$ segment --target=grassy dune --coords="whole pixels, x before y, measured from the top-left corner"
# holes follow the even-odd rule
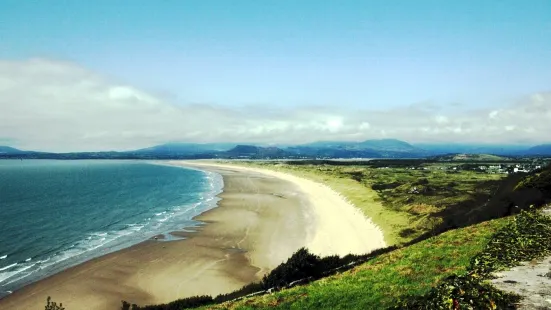
[[[432,231],[439,227],[460,226],[454,222],[458,214],[469,214],[475,206],[483,204],[496,189],[504,175],[479,173],[468,171],[455,172],[451,173],[440,169],[440,166],[427,164],[425,169],[413,169],[396,168],[380,169],[364,166],[304,165],[275,164],[271,162],[246,162],[239,165],[247,165],[289,173],[323,183],[340,193],[376,223],[382,230],[388,245],[399,244],[404,244]]]

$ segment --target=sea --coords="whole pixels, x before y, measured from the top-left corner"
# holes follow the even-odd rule
[[[93,258],[136,244],[159,235],[164,235],[158,242],[174,240],[170,232],[178,230],[192,230],[202,223],[192,220],[195,216],[215,207],[218,201],[217,195],[223,190],[223,178],[215,173],[142,161],[90,160],[0,160],[0,298],[4,297],[21,287]]]

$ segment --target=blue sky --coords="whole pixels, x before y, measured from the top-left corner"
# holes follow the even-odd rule
[[[416,104],[433,104],[446,111],[452,107],[464,109],[496,109],[530,95],[551,90],[551,3],[547,0],[515,1],[305,1],[217,1],[211,0],[189,1],[24,1],[0,0],[0,59],[9,62],[22,62],[35,58],[74,64],[111,82],[128,85],[175,105],[206,104],[223,108],[264,107],[287,109],[318,106],[338,108],[385,111]]]

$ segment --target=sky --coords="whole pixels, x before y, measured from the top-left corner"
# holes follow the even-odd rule
[[[72,1],[52,0],[34,1],[0,0],[0,144],[26,149],[54,151],[128,150],[168,142],[224,142],[299,143],[323,140],[355,140],[397,138],[412,142],[510,143],[535,144],[551,141],[551,32],[551,2],[547,0],[515,1],[439,1],[435,0],[353,1],[268,0],[264,1],[167,0],[163,1],[121,0]]]

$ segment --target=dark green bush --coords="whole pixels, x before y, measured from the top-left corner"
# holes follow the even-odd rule
[[[372,185],[371,186],[372,189],[378,191],[392,189],[396,188],[402,185],[402,183],[396,182],[386,183],[382,183],[378,182],[380,183],[375,183]]]
[[[320,257],[310,253],[307,249],[301,248],[296,252],[284,263],[275,268],[275,269],[263,278],[263,284],[265,288],[278,287],[283,287],[296,280],[307,278],[311,276],[315,276],[319,273],[320,267],[319,265]]]
[[[441,284],[431,290],[428,294],[421,296],[408,297],[398,302],[398,305],[389,309],[396,310],[401,309],[408,310],[439,310],[447,309],[451,310],[468,309],[498,309],[502,310],[509,309],[515,309],[514,304],[520,300],[518,296],[500,291],[480,278],[476,278],[471,275],[459,276],[454,275],[443,280]]]
[[[210,296],[196,296],[192,297],[181,299],[171,302],[167,304],[155,305],[151,305],[140,307],[133,304],[131,310],[180,310],[188,308],[193,308],[201,306],[208,305],[214,303],[214,299]],[[125,310],[130,308],[123,308],[129,304],[123,301],[123,306],[121,309]]]
[[[65,310],[65,309],[62,305],[62,303],[61,303],[58,305],[54,302],[51,301],[51,297],[49,295],[47,298],[47,303],[45,307],[45,310]]]
[[[420,179],[418,179],[415,183],[414,181],[413,185],[427,185],[429,184],[429,180],[426,178],[422,178]]]
[[[349,254],[341,258],[337,255],[320,258],[319,256],[312,254],[305,248],[301,248],[291,256],[288,260],[277,267],[264,277],[262,283],[265,289],[274,288],[281,288],[286,286],[295,281],[303,279],[318,279],[332,272],[338,268],[352,268],[349,264],[356,262],[362,262],[379,255],[385,253],[395,250],[397,246],[393,246],[385,248],[377,249],[368,254],[360,255]]]
[[[347,174],[354,180],[358,182],[361,182],[364,177],[364,173],[361,171],[355,171],[353,172],[348,172]]]
[[[485,249],[471,260],[471,272],[480,275],[486,275],[492,272],[503,268],[516,266],[519,262],[531,260],[546,255],[551,254],[551,217],[543,215],[541,212],[531,211],[522,211],[519,215],[513,218],[512,223],[495,234],[489,242]]]

